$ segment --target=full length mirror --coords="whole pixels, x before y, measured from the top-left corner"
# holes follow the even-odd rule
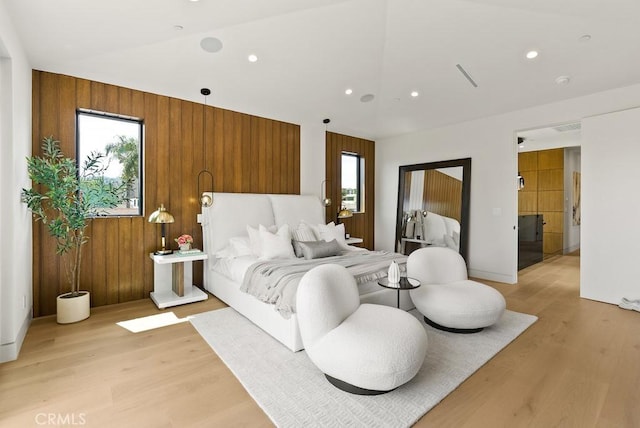
[[[415,249],[428,246],[437,246],[448,247],[458,251],[466,259],[467,254],[471,169],[471,158],[401,166],[399,168],[399,183],[396,230],[396,251],[408,255]]]

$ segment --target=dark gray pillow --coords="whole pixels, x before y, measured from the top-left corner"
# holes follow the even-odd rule
[[[294,251],[296,257],[300,258],[304,256],[302,248],[300,244],[302,243],[315,242],[317,241],[300,241],[293,239],[292,244]]]
[[[302,251],[304,258],[308,260],[322,258],[341,254],[343,250],[335,239],[328,242],[326,241],[297,241]]]

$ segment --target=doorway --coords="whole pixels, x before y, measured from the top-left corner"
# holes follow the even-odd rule
[[[518,271],[554,256],[568,254],[579,255],[580,243],[580,192],[581,172],[580,168],[581,140],[581,127],[579,122],[571,123],[516,132],[518,148]]]

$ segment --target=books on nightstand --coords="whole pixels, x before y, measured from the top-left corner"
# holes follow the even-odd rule
[[[188,250],[178,250],[176,253],[176,254],[181,255],[193,255],[198,254],[203,252],[199,249],[190,249]]]

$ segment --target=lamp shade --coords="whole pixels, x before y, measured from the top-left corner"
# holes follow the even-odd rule
[[[161,249],[156,251],[154,254],[159,255],[164,255],[171,254],[173,250],[166,249],[166,223],[174,223],[174,218],[166,209],[162,203],[160,207],[149,216],[148,221],[151,223],[161,224]]]
[[[349,218],[353,216],[353,212],[343,207],[338,213],[337,217],[341,219],[345,218]]]
[[[147,222],[153,223],[157,223],[161,224],[166,223],[172,223],[175,221],[173,216],[167,211],[162,203],[159,208],[150,215]]]

